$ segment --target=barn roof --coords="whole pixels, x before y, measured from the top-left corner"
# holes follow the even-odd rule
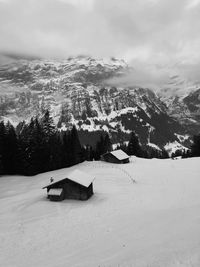
[[[94,181],[94,177],[89,174],[79,170],[75,170],[67,174],[63,174],[54,176],[53,179],[54,179],[52,183],[50,183],[47,185],[43,187],[43,189],[46,188],[50,187],[50,186],[55,184],[63,180],[68,179],[74,182],[84,186],[87,187]]]
[[[123,160],[129,158],[129,157],[125,152],[120,149],[119,150],[111,151],[110,153],[115,157],[120,160]]]
[[[86,187],[87,187],[94,181],[94,177],[90,175],[87,173],[83,172],[79,170],[75,170],[69,174],[67,178],[73,181]]]

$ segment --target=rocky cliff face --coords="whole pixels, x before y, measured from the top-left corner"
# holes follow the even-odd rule
[[[167,108],[166,113],[167,111],[168,115],[178,120],[183,125],[188,129],[191,134],[194,134],[200,131],[200,85],[194,84],[186,84],[182,82],[178,84],[178,88],[177,89],[176,87],[174,91],[173,82],[172,84],[172,88],[166,88],[160,91],[159,94],[160,99],[164,102]]]
[[[78,57],[59,62],[55,61],[33,60],[34,61],[21,60],[6,66],[2,66],[0,69],[0,87],[1,91],[0,95],[1,99],[1,103],[0,116],[15,115],[14,120],[28,118],[29,116],[38,114],[45,108],[52,108],[56,114],[56,109],[60,104],[66,100],[70,100],[73,104],[72,108],[77,108],[82,98],[87,99],[87,93],[85,89],[92,85],[98,84],[110,77],[114,75],[122,75],[127,67],[126,62],[113,59],[106,61],[91,59],[93,58]],[[76,110],[78,114],[82,110]]]
[[[102,130],[110,132],[113,138],[113,142],[117,143],[128,140],[129,133],[133,130],[139,135],[141,143],[156,147],[161,147],[170,142],[178,142],[185,145],[189,144],[188,138],[191,132],[185,127],[184,123],[179,123],[175,114],[184,114],[182,106],[178,110],[178,105],[176,99],[165,101],[164,97],[159,96],[149,89],[130,87],[116,87],[108,85],[107,79],[122,75],[131,69],[123,60],[118,60],[114,58],[106,60],[95,59],[88,57],[77,57],[61,61],[33,60],[22,60],[6,65],[0,67],[0,115],[2,119],[8,119],[15,124],[20,121],[29,119],[33,116],[40,116],[45,109],[50,109],[52,115],[58,127],[64,129],[74,123],[80,131],[88,132]],[[186,106],[190,113],[199,110],[199,101],[195,95],[189,95],[182,100],[184,108]]]

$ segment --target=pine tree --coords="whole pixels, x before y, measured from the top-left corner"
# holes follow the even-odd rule
[[[50,115],[50,114],[49,110],[46,110],[40,122],[41,131],[41,135],[43,139],[42,150],[43,155],[45,162],[43,166],[43,171],[47,171],[51,169],[52,167],[53,154],[52,145],[52,140],[53,140],[56,133],[56,128],[53,119]]]
[[[70,166],[70,150],[69,152],[70,147],[69,132],[63,131],[65,132],[61,133],[62,147],[62,166],[63,168],[66,167]]]
[[[72,156],[71,161],[72,159],[72,164],[76,164],[81,162],[82,160],[82,152],[81,145],[79,139],[77,130],[75,126],[74,125],[71,131],[70,137],[71,145],[70,144],[71,148]]]
[[[20,132],[19,133],[19,138],[18,136],[19,142],[19,152],[18,156],[20,164],[19,165],[19,169],[20,173],[27,175],[33,175],[37,173],[37,168],[35,160],[37,152],[36,151],[36,141],[34,140],[35,136],[34,134],[35,132],[34,126],[35,127],[33,118],[29,124],[24,124]]]
[[[62,167],[62,145],[60,136],[58,130],[55,134],[50,137],[49,142],[50,151],[49,164],[48,170],[53,170],[58,169]]]
[[[6,174],[15,174],[17,170],[17,162],[18,146],[18,142],[14,127],[12,126],[10,122],[7,122],[6,126],[5,127],[5,132],[3,150],[4,151],[3,154],[2,163],[3,161],[3,167]]]
[[[30,124],[24,124],[20,132],[19,133],[19,160],[20,172],[27,175],[33,175],[44,171],[47,170],[46,164],[47,165],[48,163],[48,155],[46,149],[47,143],[46,145],[45,135],[40,124],[39,123],[37,118],[33,119],[32,117]]]
[[[161,157],[160,153],[161,152],[156,149],[157,148],[150,147],[148,147],[148,158],[160,158]]]
[[[103,153],[110,152],[112,150],[112,146],[110,138],[108,134],[107,132],[104,138],[103,147],[103,151],[104,149]]]
[[[185,149],[182,155],[182,158],[187,158],[191,157],[191,152],[188,148],[186,151]]]
[[[94,157],[94,153],[92,147],[89,145],[87,145],[85,149],[85,159],[88,161],[92,161]]]
[[[4,142],[5,138],[5,126],[3,121],[1,122],[0,123],[0,174],[4,174],[4,168],[3,163],[4,157],[5,147],[4,143],[5,144]]]
[[[136,132],[132,131],[130,137],[130,138],[128,145],[127,150],[128,155],[134,155],[140,157],[142,156],[142,152],[141,145],[140,147],[138,136],[134,133]]]
[[[169,158],[169,155],[165,148],[164,147],[161,151],[161,157],[162,159],[166,159]]]
[[[49,110],[46,110],[43,117],[42,117],[41,121],[40,125],[41,123],[42,130],[45,135],[45,136],[48,140],[52,135],[54,135],[56,131],[53,119],[50,115],[50,114]]]
[[[194,135],[193,138],[193,143],[191,147],[191,152],[192,156],[197,157],[199,157],[200,155],[200,134],[196,135]]]
[[[101,133],[100,139],[97,143],[96,145],[95,158],[97,160],[99,160],[101,156],[102,155],[103,155],[105,150],[104,149],[104,138],[102,134]]]
[[[100,140],[97,142],[96,147],[95,156],[95,160],[99,160],[101,156],[102,155],[112,150],[112,146],[110,138],[108,134],[106,132],[105,136],[102,134],[101,133]]]
[[[30,157],[31,155],[31,163],[33,167],[33,172],[35,173],[39,173],[44,171],[48,168],[45,168],[45,167],[48,162],[47,157],[48,159],[48,155],[46,155],[46,148],[47,144],[46,141],[45,134],[37,118],[33,119],[29,126],[29,135],[30,135],[28,143],[29,143],[29,148],[31,152]]]

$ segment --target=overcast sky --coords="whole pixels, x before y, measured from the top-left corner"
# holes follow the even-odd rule
[[[150,64],[154,66],[154,72],[162,68],[167,69],[173,67],[177,67],[185,73],[192,75],[196,78],[198,76],[200,63],[200,0],[0,0],[0,51],[2,51],[31,54],[46,57],[66,57],[71,55],[84,54],[100,57],[104,57],[113,56],[123,58],[134,65],[142,66]]]

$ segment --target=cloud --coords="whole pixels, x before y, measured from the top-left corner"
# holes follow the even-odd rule
[[[200,0],[175,0],[171,1],[167,0],[94,0],[0,0],[0,34],[1,38],[0,47],[0,51],[24,54],[31,54],[36,56],[49,57],[66,57],[71,55],[84,54],[100,57],[105,57],[112,56],[124,58],[134,66],[137,62],[144,66],[139,69],[146,71],[150,69],[145,67],[146,65],[157,66],[165,66],[173,68],[177,63],[187,65],[189,69],[192,64],[198,66],[200,59],[200,21],[199,17],[200,11]],[[152,82],[150,77],[148,82]]]
[[[200,4],[200,0],[192,0],[189,2],[188,3],[186,7],[186,8],[190,8],[188,9],[193,8],[194,8]]]
[[[143,65],[145,64],[139,62],[135,62],[135,66],[129,72],[122,76],[110,79],[106,81],[107,84],[115,86],[130,87],[143,87],[150,88],[155,90],[159,90],[160,89],[169,82],[170,76],[169,72],[164,68],[160,66],[152,65]]]
[[[178,72],[180,76],[185,78],[189,81],[194,83],[195,84],[199,84],[200,82],[200,62],[198,63],[193,63],[189,64],[181,63],[176,66],[177,74]]]

